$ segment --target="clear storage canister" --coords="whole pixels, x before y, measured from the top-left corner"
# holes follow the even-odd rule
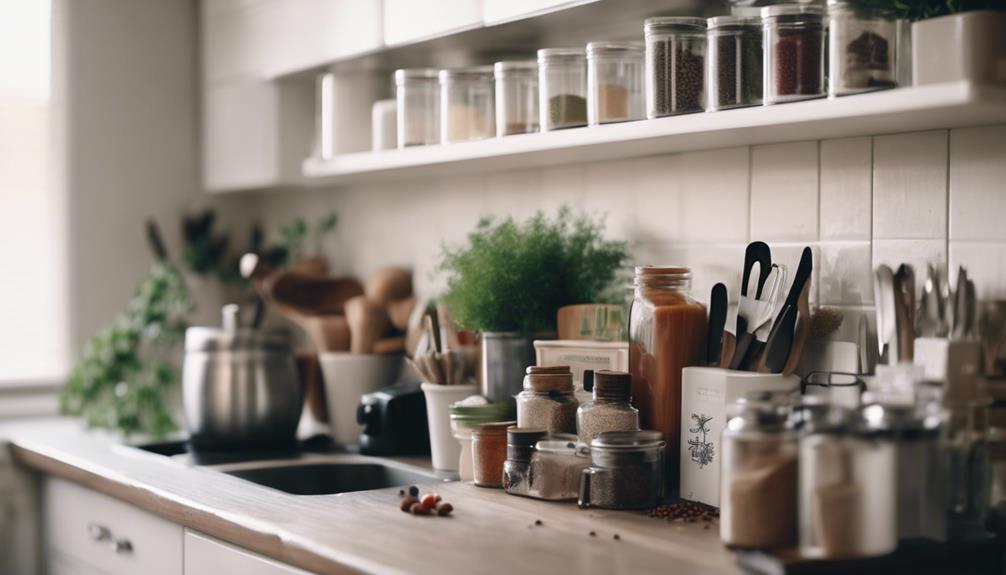
[[[644,23],[644,32],[646,47],[646,72],[645,76],[647,117],[652,118],[669,115],[704,111],[706,106],[705,87],[706,19],[690,17],[659,17],[647,19]]]
[[[538,91],[538,66],[536,61],[506,61],[494,63],[496,110],[496,133],[499,136],[539,132]]]
[[[896,20],[888,18],[870,2],[859,0],[828,0],[829,40],[829,95],[838,96],[873,90],[897,87],[897,65],[898,25]]]
[[[591,441],[601,433],[608,431],[635,431],[639,429],[639,411],[631,405],[631,374],[624,372],[600,370],[593,374],[592,400],[580,405],[577,411],[577,426],[579,442],[589,446]]]
[[[645,115],[643,87],[644,63],[644,50],[642,44],[635,42],[590,42],[587,46],[588,78],[588,125],[644,119]]]
[[[507,493],[515,495],[532,496],[531,485],[532,478],[531,465],[532,455],[539,440],[545,437],[547,433],[545,429],[533,428],[511,427],[506,431],[507,456],[503,467],[502,486]]]
[[[547,367],[531,366],[527,368],[522,391],[516,396],[518,426],[524,428],[542,428],[551,433],[575,433],[578,402],[574,395],[573,378],[570,366],[555,366]]]
[[[582,473],[591,463],[589,448],[576,443],[576,436],[565,434],[551,434],[537,443],[531,462],[531,497],[547,500],[576,500],[579,495]]]
[[[585,52],[579,48],[550,48],[538,50],[540,130],[544,132],[553,130],[587,125],[587,68]]]
[[[762,23],[759,17],[720,16],[708,19],[708,55],[709,109],[713,111],[739,107],[761,105],[763,96],[763,66]]]
[[[825,38],[824,13],[820,7],[800,4],[782,4],[762,8],[764,47],[764,104],[771,104],[826,96],[824,56]]]
[[[438,80],[438,71],[434,69],[399,69],[395,73],[397,108],[397,146],[401,148],[424,145],[436,144],[440,142],[440,90]]]
[[[606,432],[601,434],[590,443],[591,465],[582,472],[578,504],[582,507],[597,507],[611,509],[646,509],[656,506],[663,499],[665,492],[664,456],[665,442],[660,432],[644,430],[629,432]]]
[[[745,397],[738,400],[724,429],[721,442],[720,530],[722,542],[733,547],[765,549],[791,547],[797,542],[797,488],[798,476],[797,457],[798,447],[796,433],[787,425],[789,410],[785,398],[777,394],[762,393]]]
[[[494,98],[495,90],[493,66],[441,70],[439,74],[440,89],[441,143],[453,143],[484,139],[495,136],[495,113]]]

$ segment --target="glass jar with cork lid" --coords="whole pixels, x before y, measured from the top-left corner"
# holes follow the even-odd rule
[[[645,114],[643,88],[644,56],[643,45],[636,42],[589,42],[586,49],[588,68],[588,125],[594,125],[643,119]]]
[[[518,427],[541,428],[551,433],[576,433],[576,416],[578,405],[574,392],[572,371],[569,366],[529,366],[526,371],[523,391],[516,396]]]
[[[544,132],[560,129],[587,125],[587,67],[585,51],[580,48],[549,48],[538,50],[540,130]]]
[[[639,411],[631,405],[631,374],[624,372],[600,370],[593,374],[593,400],[580,405],[577,411],[577,425],[579,442],[587,445],[602,432],[611,431],[635,431],[639,429]]]

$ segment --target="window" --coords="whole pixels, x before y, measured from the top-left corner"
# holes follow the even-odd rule
[[[59,381],[66,377],[69,366],[69,342],[65,204],[59,181],[54,173],[57,166],[52,143],[51,70],[51,6],[49,0],[0,0],[0,386]]]

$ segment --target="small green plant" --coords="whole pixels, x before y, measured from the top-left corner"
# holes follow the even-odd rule
[[[314,226],[309,226],[304,217],[297,217],[280,230],[282,244],[286,251],[288,264],[296,263],[306,256],[304,244],[310,234],[313,239],[315,254],[321,254],[324,236],[332,232],[338,223],[338,216],[335,212],[331,212],[317,221]]]
[[[964,12],[978,10],[1006,10],[1006,2],[1002,0],[867,0],[861,4],[857,4],[858,8],[869,9],[880,12],[891,18],[915,21]]]
[[[484,217],[469,236],[466,244],[453,249],[445,246],[439,270],[447,274],[448,287],[444,299],[458,324],[463,328],[478,331],[516,331],[528,334],[554,330],[557,309],[565,305],[600,302],[615,282],[619,269],[628,258],[625,242],[603,240],[604,218],[592,218],[582,213],[574,215],[568,207],[562,207],[554,219],[550,219],[540,212],[518,225],[511,217],[498,221]]]

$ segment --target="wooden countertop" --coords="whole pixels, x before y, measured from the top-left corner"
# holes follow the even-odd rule
[[[268,489],[211,469],[193,466],[121,445],[105,434],[85,432],[74,422],[56,422],[10,425],[0,428],[0,436],[7,436],[15,460],[25,466],[75,482],[127,502],[166,519],[273,558],[317,573],[551,573],[606,574],[617,573],[686,573],[690,575],[720,575],[740,573],[733,556],[719,542],[717,525],[671,523],[639,513],[579,509],[572,503],[552,503],[508,495],[499,489],[486,489],[459,482],[420,486],[437,492],[454,505],[454,514],[449,518],[416,516],[399,511],[397,488],[323,496],[298,496]]]

